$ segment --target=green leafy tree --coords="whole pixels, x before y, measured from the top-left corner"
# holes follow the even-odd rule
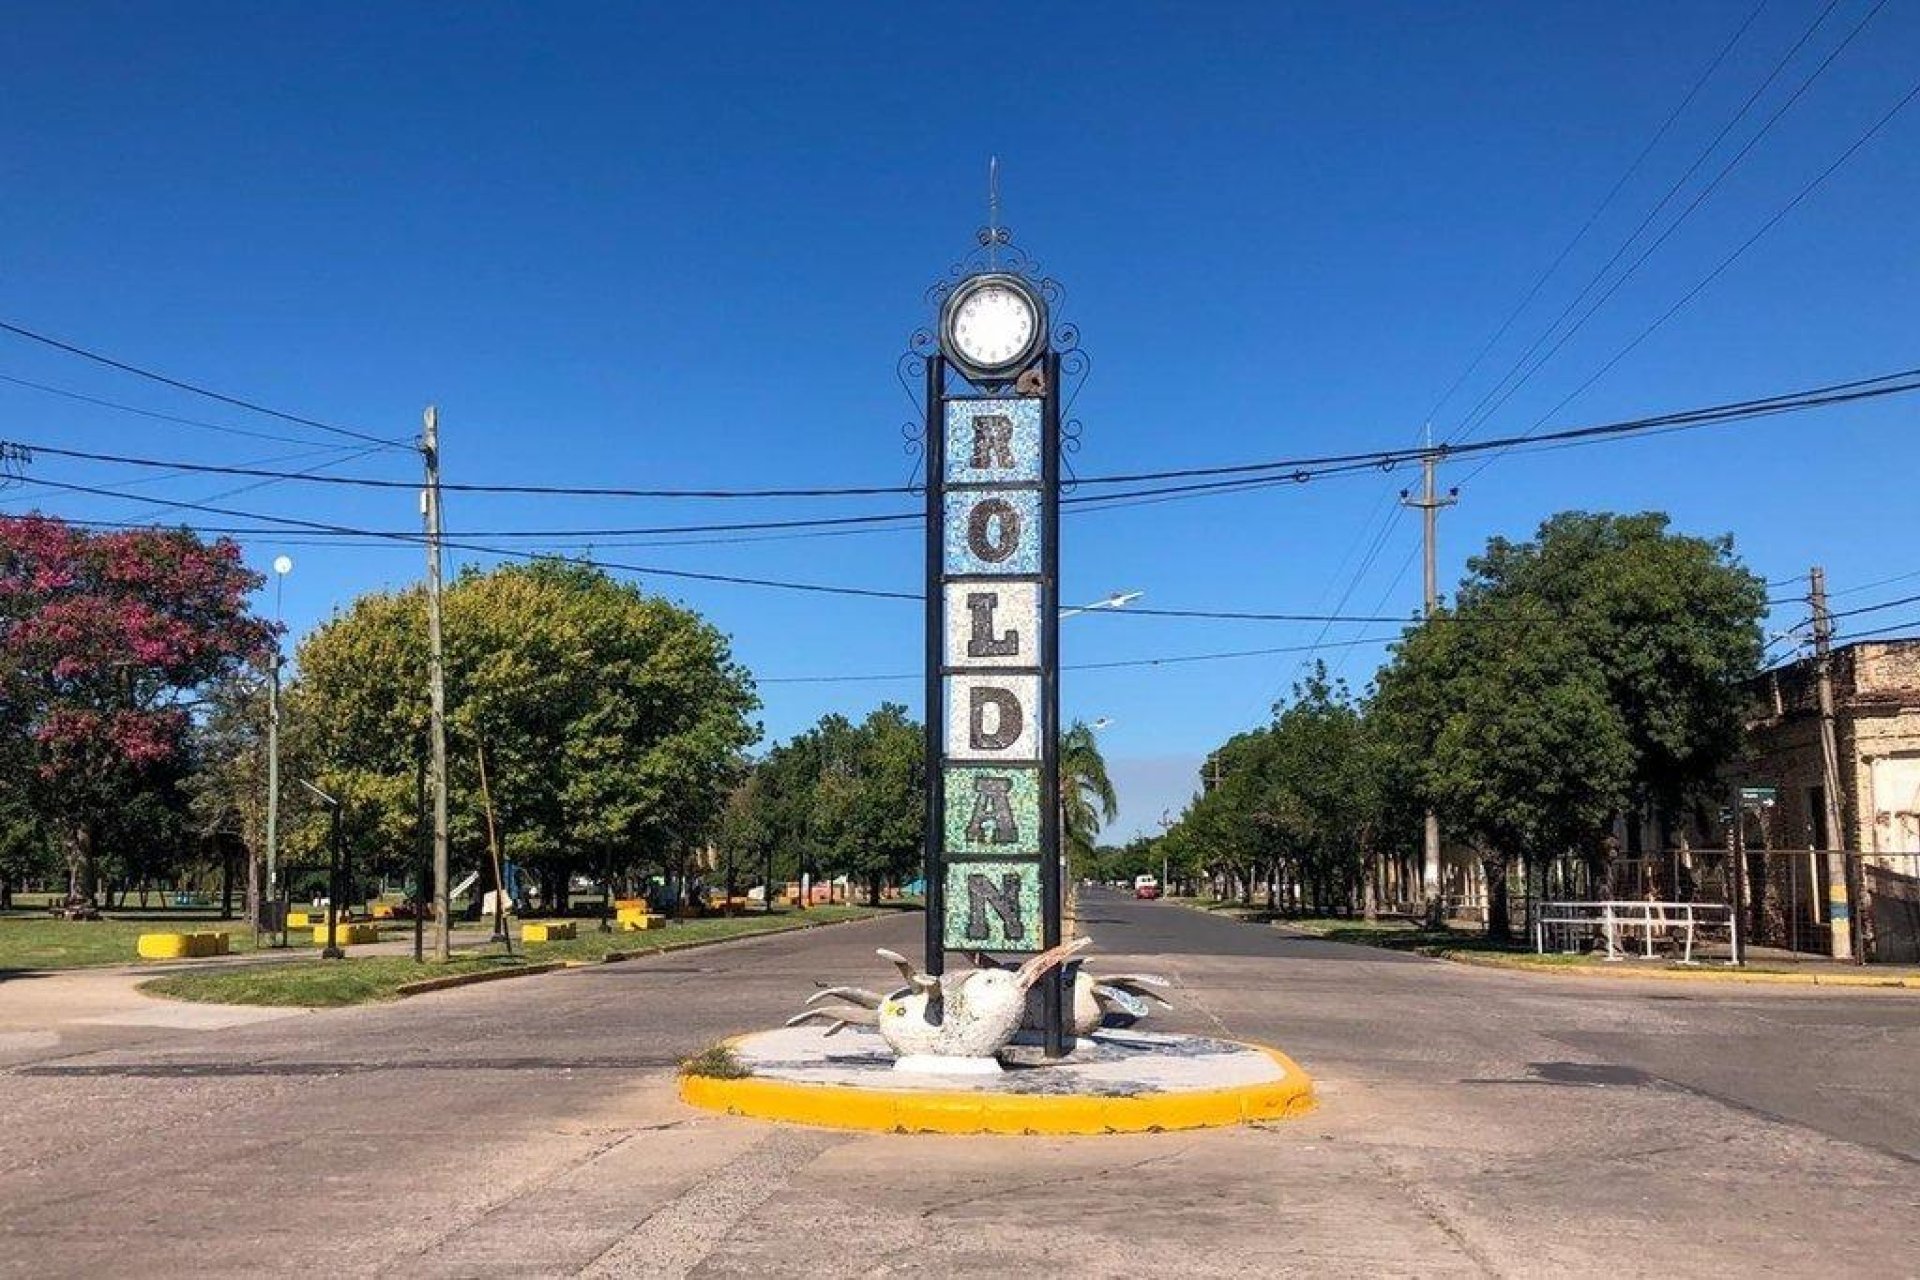
[[[1618,713],[1633,752],[1630,802],[1668,827],[1716,787],[1718,775],[1739,750],[1742,708],[1737,686],[1757,671],[1764,646],[1759,622],[1767,610],[1765,582],[1738,562],[1731,537],[1705,538],[1672,533],[1666,513],[1616,514],[1561,512],[1544,522],[1530,542],[1491,539],[1485,553],[1471,561],[1458,598],[1463,617],[1527,619],[1566,630],[1597,667],[1609,701]]]
[[[674,870],[712,834],[736,775],[739,752],[758,735],[749,717],[758,705],[749,676],[732,658],[725,637],[698,616],[591,568],[562,560],[463,572],[445,595],[451,844],[463,869],[491,869],[479,777],[482,752],[504,853],[541,876],[547,902],[564,902],[568,877],[582,868],[609,885],[646,867]],[[424,592],[416,588],[364,597],[302,643],[287,716],[305,720],[323,787],[345,798],[355,848],[376,870],[408,869],[418,847],[420,779],[427,745]],[[302,834],[317,854],[325,828],[317,813]]]
[[[888,703],[874,711],[858,726],[839,725],[823,746],[823,766],[815,799],[817,828],[828,851],[828,870],[865,883],[870,904],[878,905],[884,883],[909,877],[921,857],[925,809],[924,735],[921,726],[908,718],[904,706]]]
[[[1550,626],[1509,627],[1443,621],[1429,623],[1407,637],[1378,683],[1373,709],[1401,746],[1403,767],[1438,811],[1447,832],[1477,849],[1486,875],[1489,936],[1504,939],[1512,932],[1507,874],[1517,858],[1523,866],[1573,850],[1596,850],[1632,786],[1633,752],[1624,720],[1610,699],[1603,669],[1569,629]]]

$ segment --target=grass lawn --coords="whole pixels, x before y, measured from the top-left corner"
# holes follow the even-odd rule
[[[521,945],[516,938],[516,951],[523,950],[533,960],[599,961],[611,954],[647,954],[664,946],[713,941],[862,918],[884,913],[890,909],[837,905],[815,906],[804,911],[779,906],[771,915],[757,911],[742,916],[670,921],[664,929],[630,932],[599,932],[595,920],[578,920],[576,940]]]
[[[771,914],[670,922],[666,928],[655,931],[601,934],[591,921],[580,921],[580,936],[572,941],[522,944],[516,940],[512,958],[490,945],[480,951],[459,952],[447,965],[415,961],[408,957],[350,955],[341,961],[303,961],[271,965],[214,966],[157,977],[140,985],[149,994],[196,1002],[307,1007],[335,1007],[397,998],[399,988],[412,982],[458,974],[509,969],[556,961],[591,963],[616,955],[641,955],[667,947],[717,941],[878,915],[887,911],[854,906],[822,906],[803,911],[781,909]]]
[[[351,957],[336,961],[303,961],[269,965],[228,966],[169,974],[145,981],[140,988],[149,994],[193,1002],[308,1007],[337,1007],[395,998],[399,986],[424,979],[527,965],[525,957],[473,956],[462,954],[444,965],[391,956]]]
[[[253,935],[243,921],[220,921],[216,911],[197,910],[157,911],[138,913],[138,918],[116,917],[98,921],[62,921],[41,913],[17,912],[0,916],[0,969],[51,969],[135,963],[137,938],[143,933],[227,931],[233,952],[250,951]]]

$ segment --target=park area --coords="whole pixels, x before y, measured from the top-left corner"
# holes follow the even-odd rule
[[[334,1007],[395,998],[422,990],[569,965],[593,964],[776,932],[815,927],[866,918],[890,909],[826,904],[696,919],[660,919],[654,928],[600,930],[594,917],[511,922],[511,949],[495,938],[489,921],[460,923],[452,932],[453,955],[446,963],[415,959],[411,921],[360,922],[360,929],[375,928],[378,941],[348,946],[344,959],[322,960],[315,929],[291,929],[284,947],[211,909],[162,907],[113,913],[97,921],[70,921],[53,918],[27,900],[0,917],[0,980],[26,972],[119,966],[153,969],[155,975],[140,985],[148,994],[192,1002],[265,1006]],[[227,954],[197,959],[143,961],[137,956],[140,938],[151,934],[217,932],[227,935]],[[523,939],[541,933],[557,935],[543,942]]]

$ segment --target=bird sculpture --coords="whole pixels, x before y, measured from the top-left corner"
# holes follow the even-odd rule
[[[937,977],[917,971],[905,957],[883,948],[876,953],[896,966],[907,985],[883,995],[860,987],[828,986],[808,998],[808,1008],[788,1021],[788,1026],[825,1021],[829,1037],[851,1026],[873,1026],[898,1057],[897,1066],[938,1070],[997,1070],[995,1056],[1021,1027],[1029,993],[1040,978],[1092,942],[1084,936],[1033,956],[1017,968],[991,967]],[[838,1005],[820,1007],[831,1000]]]
[[[1068,1023],[1071,1034],[1084,1037],[1103,1026],[1127,1027],[1152,1013],[1150,1003],[1171,1009],[1171,1002],[1150,988],[1170,989],[1170,980],[1159,975],[1135,973],[1110,975],[1089,973],[1082,961],[1069,961],[1068,969],[1073,983]],[[1022,1030],[1042,1031],[1045,1017],[1041,991],[1029,991]],[[969,958],[977,968],[993,969],[1006,967],[984,952],[971,952]]]

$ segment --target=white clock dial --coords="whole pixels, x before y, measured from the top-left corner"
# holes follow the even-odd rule
[[[975,290],[962,300],[952,319],[953,341],[960,354],[981,368],[998,368],[1013,361],[1028,348],[1034,333],[1036,317],[1027,299],[1017,291],[1001,284],[990,284]]]

